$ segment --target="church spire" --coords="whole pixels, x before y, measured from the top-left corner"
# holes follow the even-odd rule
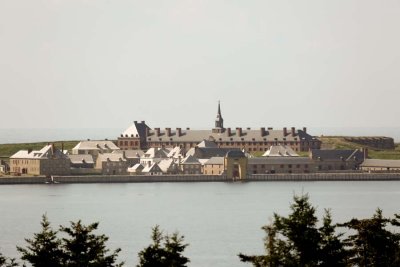
[[[221,112],[220,103],[220,101],[218,101],[218,109],[217,116],[215,122],[215,128],[219,128],[223,129],[223,120]]]

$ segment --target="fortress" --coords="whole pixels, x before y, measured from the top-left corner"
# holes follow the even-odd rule
[[[177,128],[176,129],[168,128],[163,129],[159,128],[151,129],[144,121],[138,122],[136,121],[121,134],[118,138],[117,145],[123,150],[134,150],[138,149],[145,150],[152,147],[180,147],[184,149],[189,149],[195,146],[203,140],[207,140],[215,142],[220,148],[239,148],[249,152],[266,152],[271,145],[285,145],[289,146],[295,151],[309,151],[309,149],[320,149],[322,142],[315,137],[308,134],[306,128],[298,129],[294,127],[289,128],[277,129],[261,127],[257,129],[245,128],[238,127],[234,128],[225,128],[220,103],[218,103],[218,109],[215,121],[214,128],[203,130],[196,130]]]

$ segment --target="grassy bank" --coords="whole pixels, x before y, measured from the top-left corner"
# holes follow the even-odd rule
[[[30,149],[35,150],[39,150],[48,144],[48,142],[38,142],[36,143],[29,143],[7,144],[0,144],[0,158],[8,158],[20,150],[26,150]],[[80,142],[78,141],[55,141],[57,142],[52,142],[50,143],[54,143],[56,147],[61,149],[62,145],[63,142],[64,144],[64,150],[70,150]]]

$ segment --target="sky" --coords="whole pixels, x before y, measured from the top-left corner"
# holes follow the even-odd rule
[[[245,1],[197,0],[140,1],[130,0],[0,0],[0,128],[126,128],[134,121],[145,120],[150,127],[178,127],[213,128],[219,99],[226,127],[303,127],[399,127],[400,71],[400,0],[339,0],[331,1],[315,0],[295,1],[277,0]]]

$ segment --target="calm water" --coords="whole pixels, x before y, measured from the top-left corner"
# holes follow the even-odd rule
[[[353,217],[370,217],[377,207],[383,208],[385,216],[400,212],[400,182],[261,182],[240,184],[218,183],[160,183],[138,184],[99,184],[77,185],[12,185],[0,186],[0,250],[8,257],[18,257],[15,245],[24,245],[23,237],[32,237],[40,228],[39,224],[42,214],[46,213],[54,226],[67,225],[69,221],[81,218],[86,223],[100,221],[99,233],[104,233],[110,237],[109,246],[123,248],[119,258],[126,261],[126,266],[134,266],[137,262],[137,253],[150,243],[150,231],[152,226],[159,224],[161,228],[169,232],[179,230],[190,244],[185,253],[192,261],[190,265],[199,267],[214,266],[231,267],[248,265],[240,263],[236,255],[240,252],[249,253],[260,253],[264,250],[262,241],[264,234],[260,227],[269,222],[274,211],[283,214],[287,214],[290,202],[294,193],[308,192],[314,205],[318,207],[318,214],[322,214],[324,208],[332,208],[334,221],[342,222]]]

